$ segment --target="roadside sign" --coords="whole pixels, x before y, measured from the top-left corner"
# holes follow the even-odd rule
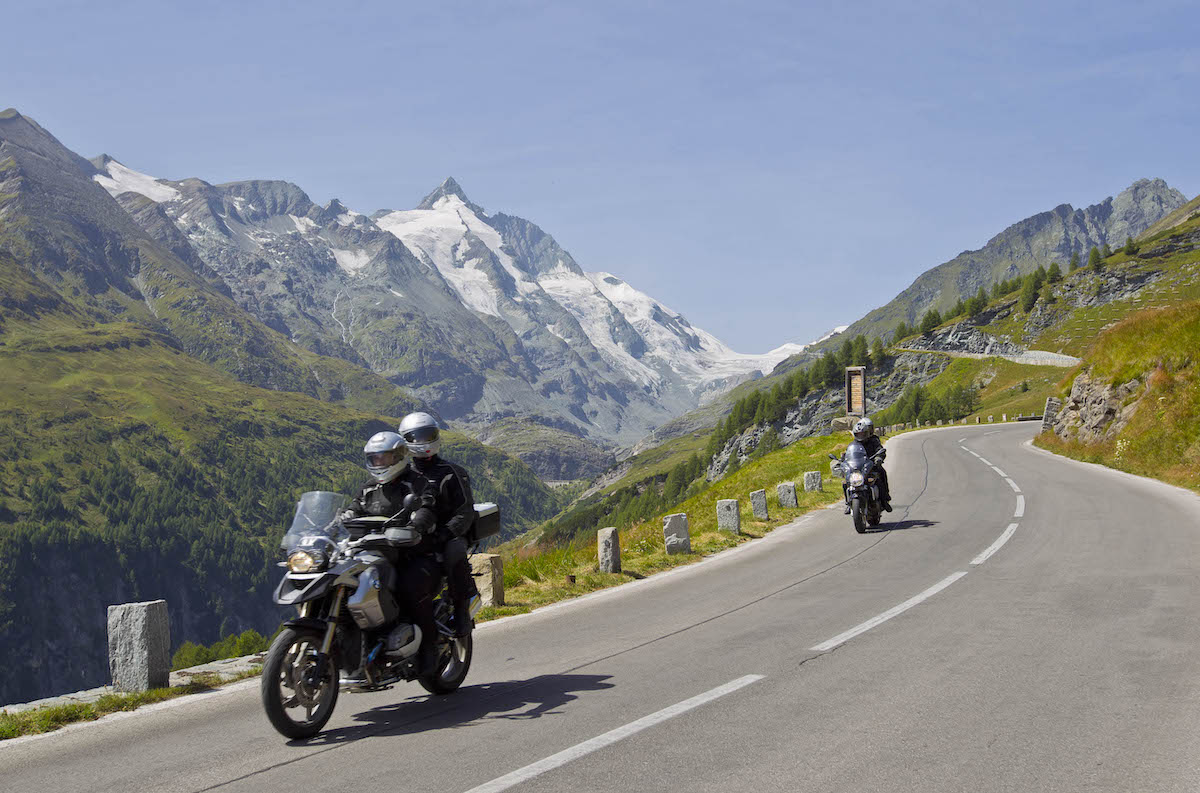
[[[862,366],[846,367],[845,374],[845,398],[847,415],[866,416],[866,367]]]

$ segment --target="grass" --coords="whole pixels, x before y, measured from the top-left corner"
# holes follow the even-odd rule
[[[50,706],[12,713],[0,709],[0,741],[22,736],[51,732],[71,723],[96,720],[112,713],[134,710],[143,706],[184,696],[213,690],[217,687],[258,675],[261,670],[253,669],[227,678],[214,675],[198,676],[184,685],[139,692],[105,694],[92,703],[74,703]]]
[[[1042,447],[1073,458],[1096,463],[1200,491],[1200,300],[1171,307],[1132,315],[1100,336],[1085,363],[1100,382],[1121,383],[1136,377],[1147,383],[1139,405],[1128,424],[1113,437],[1091,442],[1044,433],[1035,441]],[[1073,377],[1063,381],[1064,391]]]
[[[657,572],[693,562],[762,535],[840,497],[840,485],[826,481],[821,491],[803,492],[803,472],[821,470],[827,479],[829,453],[838,454],[846,445],[839,437],[821,436],[803,439],[791,445],[743,464],[739,470],[712,484],[670,510],[688,515],[692,552],[688,554],[666,555],[660,515],[621,532],[622,573],[611,574],[599,572],[594,535],[578,537],[568,545],[550,548],[522,547],[512,543],[500,550],[504,562],[505,606],[483,608],[479,617],[480,621],[526,612],[543,605],[646,577]],[[741,510],[741,534],[737,536],[716,530],[716,500],[736,497]],[[766,489],[769,519],[762,522],[753,516],[749,501],[750,491]],[[797,482],[797,508],[780,507],[775,485],[790,481]]]

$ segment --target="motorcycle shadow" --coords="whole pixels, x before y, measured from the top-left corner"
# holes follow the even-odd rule
[[[491,719],[524,720],[562,713],[561,707],[578,698],[580,693],[613,688],[608,675],[543,675],[536,678],[465,686],[446,698],[420,695],[355,714],[354,718],[359,724],[329,729],[311,739],[290,741],[289,745],[310,747],[343,743],[370,737],[411,734],[429,731],[467,727]],[[339,709],[353,704],[351,698],[339,698]]]
[[[892,523],[882,523],[877,526],[868,528],[866,533],[880,533],[935,526],[939,522],[922,519],[903,519]]]

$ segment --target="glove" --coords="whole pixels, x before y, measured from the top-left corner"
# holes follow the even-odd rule
[[[432,510],[426,507],[421,507],[413,512],[409,520],[409,527],[423,534],[430,534],[436,526],[436,516]]]
[[[347,509],[341,513],[337,516],[337,520],[345,522],[344,521],[352,519],[358,517],[358,513],[352,509]]]

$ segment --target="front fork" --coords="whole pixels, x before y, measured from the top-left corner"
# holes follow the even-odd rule
[[[327,625],[324,637],[314,666],[318,674],[323,675],[327,667],[326,663],[335,637],[338,621],[346,591],[346,587],[338,587],[335,593],[330,612],[327,619]],[[304,603],[301,609],[301,617],[309,616],[309,603]]]

